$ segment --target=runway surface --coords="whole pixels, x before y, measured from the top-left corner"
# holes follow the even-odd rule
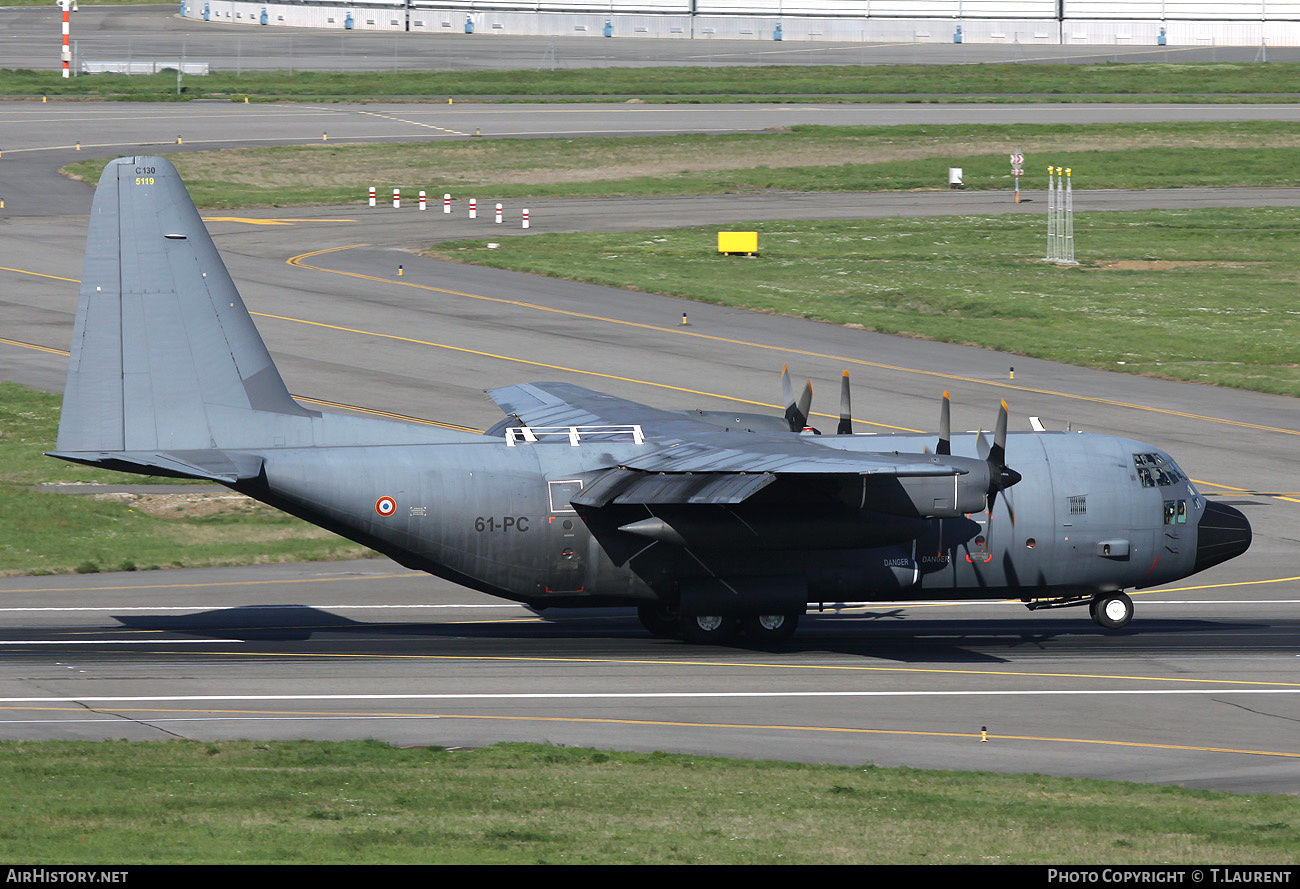
[[[353,563],[5,580],[0,637],[0,734],[14,738],[379,738],[405,745],[472,746],[507,740],[796,760],[1065,774],[1260,792],[1294,792],[1299,774],[1291,724],[1297,715],[1294,661],[1299,632],[1294,607],[1254,586],[1246,593],[1186,588],[1142,597],[1133,631],[1106,637],[1077,615],[1035,615],[1002,604],[880,606],[812,617],[780,653],[690,647],[645,636],[629,612],[570,612],[547,618],[377,561]]]
[[[1032,414],[1051,427],[1131,435],[1170,450],[1204,491],[1246,511],[1257,533],[1249,554],[1175,586],[1136,595],[1137,618],[1124,632],[1104,634],[1079,609],[1033,614],[1010,603],[883,605],[811,615],[792,642],[776,653],[684,645],[647,637],[628,612],[534,613],[380,561],[0,580],[0,735],[7,737],[378,737],[404,744],[476,745],[507,739],[802,760],[1083,775],[1255,792],[1300,792],[1298,642],[1300,495],[1294,491],[1300,412],[1293,400],[1074,368],[971,348],[904,340],[820,324],[427,260],[408,251],[433,239],[494,232],[493,222],[359,207],[210,214],[209,226],[286,380],[297,395],[485,428],[499,417],[481,390],[526,380],[563,379],[666,407],[777,409],[781,364],[832,393],[842,368],[853,372],[858,417],[881,428],[932,429],[941,390],[951,391],[957,428],[988,427],[1005,396],[1019,429]],[[67,349],[90,189],[42,173],[72,149],[40,149],[17,183],[7,147],[0,162],[0,185],[60,194],[56,203],[0,219],[0,377],[59,389]],[[537,231],[671,222],[690,206],[712,221],[812,214],[818,199],[759,196],[740,199],[556,202],[539,207]],[[837,213],[986,213],[1005,195],[945,194],[840,197]],[[146,131],[145,109],[115,107],[94,123],[98,139],[123,146]],[[1204,201],[1295,203],[1294,192],[1201,193]],[[728,109],[674,110],[685,128],[721,127]],[[1098,201],[1191,201],[1197,196],[1111,193]],[[63,136],[58,108],[44,121],[52,142]],[[264,132],[296,125],[288,110]],[[618,108],[587,127],[613,128]]]

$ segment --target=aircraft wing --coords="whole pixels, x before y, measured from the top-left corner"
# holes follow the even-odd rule
[[[799,479],[803,488],[809,483],[837,486],[870,484],[872,479],[916,479],[945,480],[969,473],[969,469],[944,461],[908,462],[893,455],[846,451],[820,446],[806,437],[787,435],[785,442],[755,437],[738,447],[725,447],[699,441],[671,443],[654,451],[625,460],[621,467],[607,473],[583,490],[573,503],[595,507],[616,503],[689,503],[738,504],[777,481]],[[956,487],[945,481],[946,488]]]
[[[858,486],[870,478],[948,479],[971,472],[961,458],[883,453],[829,446],[816,435],[724,433],[715,425],[582,387],[561,383],[531,383],[491,390],[487,393],[505,412],[531,427],[641,425],[648,447],[590,483],[573,501],[577,505],[597,508],[613,504],[738,504],[779,480],[802,476],[806,482]]]
[[[640,425],[647,436],[657,439],[694,436],[717,430],[715,426],[679,413],[662,410],[584,387],[558,382],[540,382],[515,385],[486,391],[508,416],[516,417],[524,425],[532,427],[599,426]]]

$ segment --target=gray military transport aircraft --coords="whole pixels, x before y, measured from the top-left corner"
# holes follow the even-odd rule
[[[696,642],[726,642],[741,632],[752,645],[785,641],[811,604],[1013,597],[1033,609],[1085,605],[1102,628],[1125,627],[1134,607],[1124,590],[1172,582],[1241,554],[1251,543],[1250,525],[1238,510],[1204,499],[1171,457],[1153,445],[1111,436],[1042,432],[1008,434],[1005,402],[990,445],[983,434],[950,436],[945,396],[937,436],[852,434],[846,402],[837,435],[807,429],[809,389],[787,400],[786,417],[661,410],[566,383],[528,383],[489,391],[508,417],[484,434],[307,410],[290,396],[174,166],[159,157],[127,157],[108,163],[95,194],[55,458],[144,474],[212,480],[373,548],[405,566],[535,607],[635,606],[647,630]]]

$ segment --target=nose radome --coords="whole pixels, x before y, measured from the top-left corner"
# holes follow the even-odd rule
[[[1238,556],[1247,550],[1252,540],[1252,533],[1250,525],[1244,514],[1231,506],[1209,501],[1199,523],[1194,570],[1198,572]]]

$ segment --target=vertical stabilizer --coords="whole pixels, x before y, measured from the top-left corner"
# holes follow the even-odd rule
[[[112,160],[102,173],[93,204],[58,441],[59,452],[166,451],[258,446],[311,435],[308,418],[318,415],[301,407],[291,398],[174,166],[158,156]]]

